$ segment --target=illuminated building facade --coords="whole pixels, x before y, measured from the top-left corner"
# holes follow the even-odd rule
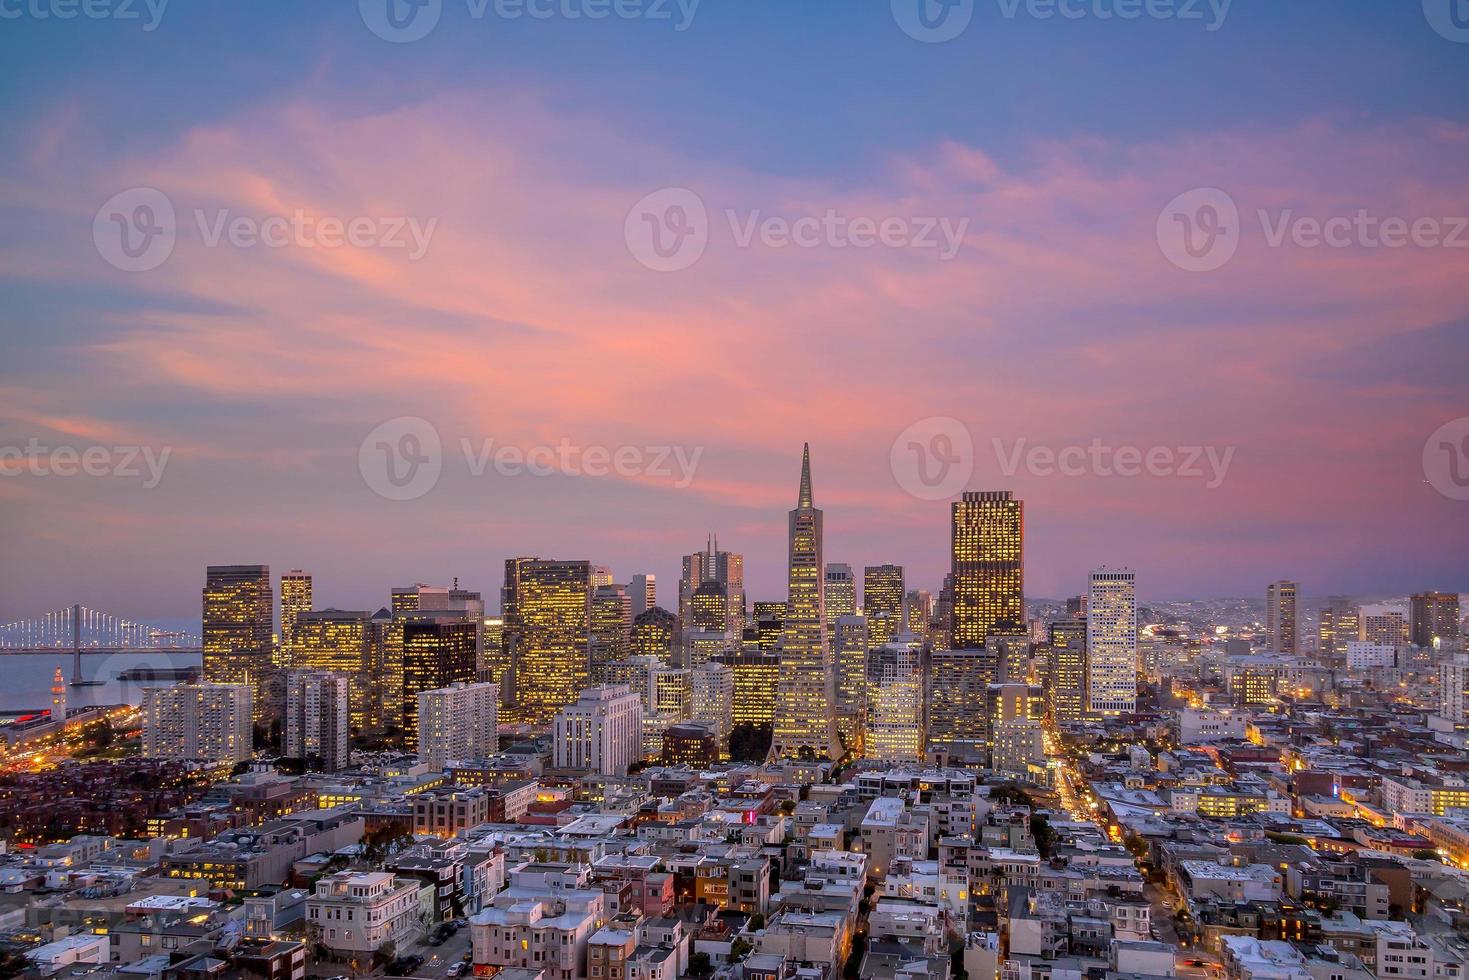
[[[716,657],[710,662],[726,665],[732,670],[733,684],[731,719],[734,724],[768,725],[773,723],[775,702],[781,661],[777,655],[756,650],[729,652]]]
[[[866,617],[859,615],[844,615],[833,621],[832,641],[836,675],[836,701],[838,734],[846,750],[855,751],[860,749],[867,705],[867,655],[871,646]]]
[[[477,623],[462,618],[419,613],[402,619],[402,707],[404,744],[411,752],[418,749],[418,727],[419,693],[449,686],[457,682],[474,683],[477,676],[476,654]]]
[[[902,629],[905,618],[906,592],[904,570],[902,566],[890,564],[865,567],[863,585],[863,613],[867,620],[868,629],[871,645],[877,646],[890,642]]]
[[[349,685],[350,727],[363,732],[380,727],[385,721],[381,713],[383,664],[382,644],[367,611],[320,610],[299,613],[294,640],[293,667],[298,670],[318,672],[327,671],[342,675]]]
[[[682,572],[679,584],[679,618],[686,635],[695,630],[693,600],[698,588],[708,582],[717,582],[725,588],[726,610],[719,628],[737,636],[744,625],[746,602],[743,578],[743,555],[718,550],[717,537],[710,535],[705,551],[685,556],[682,561]]]
[[[635,656],[652,656],[671,663],[676,650],[681,648],[680,634],[681,630],[677,616],[666,610],[656,606],[635,616],[631,627],[630,655]]]
[[[1047,651],[1046,687],[1048,694],[1047,700],[1052,720],[1057,725],[1075,724],[1083,721],[1086,715],[1086,623],[1082,620],[1062,620],[1050,624]]]
[[[757,643],[760,649],[767,652],[776,651],[783,634],[787,603],[782,602],[756,601],[753,605],[753,617]]]
[[[1294,654],[1298,652],[1298,583],[1283,580],[1271,584],[1267,589],[1266,606],[1266,627],[1270,649],[1275,652]]]
[[[1330,596],[1321,611],[1319,625],[1319,651],[1323,657],[1345,657],[1348,643],[1359,640],[1361,632],[1360,609],[1345,596]]]
[[[180,759],[201,759],[231,763],[245,761],[253,755],[252,687],[249,683],[226,684],[205,683],[201,684],[176,684],[170,687],[144,688],[142,702],[143,730],[142,753],[145,758]]]
[[[298,614],[311,611],[313,607],[313,584],[311,575],[299,569],[283,574],[280,581],[280,617],[279,646],[277,652],[276,667],[291,668],[293,664],[295,626]]]
[[[1425,592],[1412,595],[1410,601],[1410,639],[1414,645],[1427,648],[1458,645],[1461,637],[1460,596],[1456,593]]]
[[[915,762],[924,759],[924,691],[921,642],[910,636],[875,648],[870,652],[867,678],[868,706],[867,726],[863,753],[867,759]]]
[[[489,758],[498,751],[498,719],[499,691],[494,683],[458,683],[418,693],[418,758],[433,771],[446,769],[452,762],[470,762]]]
[[[827,627],[829,636],[834,630],[836,622],[840,617],[857,614],[857,598],[855,577],[850,565],[842,563],[829,563],[825,566]]]
[[[702,724],[708,728],[715,737],[721,757],[728,757],[729,740],[733,724],[734,673],[727,665],[709,661],[692,669],[689,676],[689,717],[691,721]]]
[[[305,760],[311,770],[324,772],[334,772],[350,765],[350,736],[349,685],[347,677],[336,673],[311,671],[294,671],[285,676],[286,704],[284,734],[284,755],[288,758]]]
[[[632,600],[624,586],[617,584],[595,586],[590,602],[589,615],[589,645],[590,667],[593,679],[599,683],[606,681],[606,665],[626,659],[630,652],[632,621]]]
[[[965,492],[952,506],[951,520],[952,598],[952,646],[962,649],[982,647],[991,632],[1019,633],[1025,626],[1023,573],[1024,520],[1023,503],[1008,491]]]
[[[245,683],[251,685],[254,709],[258,715],[265,715],[269,683],[273,672],[274,597],[269,565],[208,566],[202,600],[203,677],[207,682],[224,684]]]
[[[774,725],[773,756],[782,757],[835,758],[839,753],[833,708],[834,688],[833,663],[826,633],[822,511],[814,507],[811,481],[809,445],[804,447],[797,506],[788,515],[788,600],[781,645],[781,671]]]
[[[1378,605],[1364,607],[1360,610],[1361,624],[1361,640],[1380,645],[1398,645],[1404,643],[1408,636],[1408,627],[1407,618],[1402,610],[1398,608]]]
[[[517,593],[513,603],[519,623],[515,668],[516,682],[516,719],[534,725],[549,725],[560,708],[576,701],[589,679],[591,567],[587,561],[530,560],[519,565]]]
[[[987,757],[989,742],[987,692],[989,686],[999,681],[999,664],[994,649],[974,648],[930,651],[928,686],[928,747],[934,751],[943,751],[957,761],[979,762]]]
[[[1106,568],[1091,572],[1087,614],[1087,708],[1090,715],[1104,717],[1133,713],[1136,709],[1137,655],[1138,646],[1135,573],[1128,570],[1110,570]]]
[[[632,613],[634,617],[657,606],[657,589],[656,576],[651,573],[642,573],[632,577],[628,586],[628,593],[631,599],[632,607]]]
[[[640,697],[624,685],[604,685],[584,690],[574,702],[563,707],[554,714],[553,745],[554,764],[559,768],[588,770],[604,775],[626,775],[629,766],[643,757],[643,711]]]
[[[930,591],[922,589],[909,590],[906,597],[904,630],[919,636],[926,636],[933,618],[935,604],[933,595]]]

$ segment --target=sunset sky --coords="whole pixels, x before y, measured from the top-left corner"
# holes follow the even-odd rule
[[[677,559],[717,532],[722,547],[744,553],[751,598],[784,598],[786,522],[807,440],[829,562],[905,564],[910,586],[937,590],[948,563],[948,502],[910,495],[891,460],[898,435],[924,418],[957,419],[973,438],[971,489],[1012,489],[1027,502],[1027,594],[1074,595],[1101,563],[1134,567],[1141,599],[1262,594],[1271,579],[1297,578],[1305,594],[1469,590],[1469,504],[1435,490],[1422,462],[1431,433],[1469,412],[1469,231],[1454,246],[1271,245],[1271,228],[1293,216],[1452,221],[1469,213],[1469,45],[1437,31],[1420,0],[1234,0],[1224,20],[1100,18],[1110,0],[1087,0],[1078,19],[1038,17],[1006,0],[977,0],[967,29],[943,44],[909,37],[886,0],[707,0],[659,18],[508,17],[449,0],[426,38],[398,44],[375,35],[355,0],[172,0],[154,25],[142,0],[139,20],[39,17],[54,0],[4,0],[0,52],[6,126],[0,128],[0,447],[143,447],[169,455],[156,487],[142,475],[0,475],[0,622],[79,602],[131,618],[197,617],[205,564],[259,563],[314,572],[318,605],[378,608],[393,585],[458,579],[494,606],[506,555],[578,558],[659,577],[662,605],[676,604]],[[1233,455],[1218,487],[1188,476],[1008,473],[995,446],[1209,447]],[[677,447],[698,461],[692,477],[474,474],[470,446]],[[738,238],[749,222],[827,214],[849,219],[968,222],[957,254],[900,245],[781,247]],[[214,221],[294,215],[433,224],[425,249],[240,245],[210,238]],[[1214,272],[1185,272],[1159,246],[1164,206],[1194,188],[1220,188],[1240,209],[1238,253]],[[428,420],[444,447],[438,482],[415,500],[385,500],[364,477],[358,454],[373,428],[402,416]],[[708,248],[689,268],[658,272],[641,263],[627,237],[635,204],[663,188],[686,188],[708,209]],[[103,203],[136,187],[161,191],[177,213],[177,244],[156,269],[116,269],[93,234]]]

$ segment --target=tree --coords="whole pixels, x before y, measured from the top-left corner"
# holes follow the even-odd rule
[[[766,919],[761,912],[756,912],[748,919],[747,928],[752,932],[757,931],[765,927]]]
[[[688,975],[695,977],[707,977],[713,975],[714,969],[709,953],[704,952],[695,952],[689,957]]]
[[[750,723],[740,723],[732,729],[730,737],[730,754],[734,761],[761,762],[767,757],[773,740],[773,730],[771,725],[758,725]]]
[[[1411,856],[1415,859],[1429,861],[1441,861],[1437,851],[1430,849],[1418,849],[1413,852]]]
[[[10,978],[19,976],[33,966],[24,954],[6,950],[0,950],[0,978]]]
[[[735,939],[731,944],[731,948],[729,956],[730,962],[736,962],[744,959],[747,954],[751,951],[753,947],[751,943],[741,937]]]
[[[1048,817],[1043,814],[1033,814],[1030,821],[1031,832],[1038,852],[1042,859],[1048,859],[1055,840],[1055,832],[1050,826]]]

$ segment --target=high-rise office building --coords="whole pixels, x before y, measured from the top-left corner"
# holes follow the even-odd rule
[[[921,641],[910,634],[903,634],[887,644],[873,648],[869,655],[867,684],[868,708],[864,752],[866,758],[886,761],[915,762],[924,759],[924,728],[925,706]]]
[[[274,597],[269,565],[232,565],[207,567],[202,599],[203,678],[210,683],[248,683],[252,689],[252,706],[258,718],[269,714],[268,699],[273,672]]]
[[[988,755],[989,733],[986,694],[989,686],[1000,679],[997,649],[980,647],[931,651],[929,655],[928,682],[928,746],[931,751],[942,751],[958,763],[982,764]]]
[[[379,637],[367,612],[329,609],[303,611],[298,615],[294,643],[293,663],[296,670],[317,672],[328,671],[343,677],[348,684],[349,696],[350,726],[359,731],[374,730],[386,722],[381,713],[382,697],[383,653]]]
[[[724,653],[710,661],[727,666],[732,670],[733,684],[731,717],[733,724],[771,725],[773,721],[779,676],[780,660],[777,655],[756,649]]]
[[[836,621],[841,617],[857,614],[857,604],[856,581],[851,566],[843,563],[828,563],[825,568],[827,629],[829,635],[833,632]]]
[[[729,666],[713,661],[692,668],[690,672],[690,720],[704,724],[715,737],[720,758],[728,758],[730,737],[732,726],[734,687],[734,672]]]
[[[253,752],[252,729],[252,687],[249,683],[227,684],[203,683],[144,689],[141,710],[143,721],[142,755],[147,758],[178,759],[202,759],[225,763],[237,763],[249,759]]]
[[[927,636],[934,613],[934,596],[930,591],[922,589],[913,589],[908,591],[905,603],[905,616],[904,631],[923,637]]]
[[[866,618],[860,615],[844,615],[834,620],[831,638],[836,674],[836,706],[838,734],[845,750],[851,752],[860,750],[867,704],[867,655],[871,647]]]
[[[1275,652],[1294,654],[1298,653],[1298,586],[1295,582],[1283,580],[1268,585],[1266,601],[1266,628],[1270,649]]]
[[[553,732],[554,765],[559,768],[587,770],[604,775],[626,775],[630,765],[643,757],[643,707],[640,697],[625,685],[604,685],[585,689],[575,701],[560,708],[554,715]]]
[[[1450,593],[1431,591],[1412,595],[1410,602],[1410,639],[1414,645],[1427,648],[1449,646],[1455,646],[1459,643],[1461,631],[1460,597],[1458,593]]]
[[[1370,643],[1386,646],[1396,646],[1408,641],[1408,618],[1400,607],[1380,605],[1363,606],[1359,612],[1361,624],[1361,639]]]
[[[285,677],[286,699],[284,734],[284,756],[304,760],[310,770],[322,772],[334,772],[350,765],[350,720],[348,679],[344,675],[321,671],[291,671]]]
[[[590,669],[590,633],[591,565],[585,561],[554,561],[532,560],[519,564],[517,593],[513,602],[519,622],[516,662],[516,720],[537,725],[549,725],[558,709],[575,701],[588,685]]]
[[[744,625],[746,603],[743,576],[743,555],[718,550],[717,537],[710,535],[705,551],[685,556],[682,561],[682,572],[679,584],[679,615],[686,637],[693,631],[693,598],[700,586],[709,581],[719,582],[724,587],[727,603],[727,611],[723,628],[738,636]]]
[[[739,635],[739,629],[731,623],[726,586],[718,580],[708,579],[695,590],[690,602],[692,630],[684,633],[684,653],[680,661],[680,666],[693,667],[706,662],[710,657],[730,649]]]
[[[1050,625],[1047,649],[1046,685],[1049,708],[1053,722],[1058,725],[1082,723],[1086,716],[1086,621],[1077,619],[1056,621]]]
[[[1090,715],[1105,717],[1132,713],[1136,710],[1137,660],[1138,645],[1135,573],[1129,570],[1110,570],[1104,568],[1091,573],[1087,617],[1087,710]]]
[[[478,623],[459,617],[419,613],[402,618],[402,728],[405,746],[415,752],[418,747],[418,727],[419,692],[450,686],[456,682],[473,683],[477,678],[476,656]]]
[[[606,665],[625,659],[630,653],[633,607],[632,600],[625,587],[619,584],[596,586],[590,599],[589,620],[589,651],[591,676],[598,683],[606,682]]]
[[[1439,706],[1437,714],[1453,730],[1461,732],[1469,731],[1469,654],[1454,654],[1440,661],[1438,668],[1439,678]]]
[[[285,669],[293,667],[294,639],[296,618],[299,613],[312,611],[313,607],[313,587],[311,575],[299,569],[282,574],[280,582],[280,619],[279,640],[275,666]]]
[[[999,683],[1028,683],[1030,672],[1030,636],[1028,631],[1014,633],[1004,632],[992,632],[986,641],[985,646],[996,654],[996,661],[999,673]]]
[[[418,693],[418,759],[434,771],[446,769],[451,762],[487,759],[498,751],[498,717],[499,693],[495,683],[459,683]]]
[[[589,578],[589,584],[593,590],[600,587],[613,584],[614,578],[613,571],[609,565],[590,565]]]
[[[657,606],[657,597],[656,576],[650,572],[632,576],[628,589],[632,607],[632,613],[634,617]]]
[[[758,601],[753,604],[753,616],[756,641],[761,651],[774,652],[777,648],[783,634],[787,603],[783,602]]]
[[[871,645],[876,646],[886,644],[902,631],[905,615],[906,587],[903,567],[895,564],[884,564],[864,567],[862,605],[867,624]]]
[[[951,549],[953,585],[952,644],[955,648],[981,648],[991,632],[1018,633],[1025,628],[1023,556],[1024,544],[1024,504],[1008,491],[965,492],[951,507]]]
[[[1359,608],[1345,596],[1330,596],[1321,610],[1319,625],[1319,651],[1323,658],[1340,658],[1345,656],[1348,643],[1356,641],[1360,638],[1361,628]]]
[[[781,674],[774,726],[773,754],[777,757],[835,758],[839,753],[833,705],[834,693],[833,663],[826,633],[822,511],[814,507],[809,452],[809,445],[804,447],[797,506],[788,514],[788,599],[781,644]]]
[[[665,609],[656,606],[635,616],[632,625],[630,647],[630,655],[642,657],[652,656],[669,663],[673,661],[675,654],[681,647],[681,627],[677,616]]]
[[[1026,780],[1033,771],[1043,766],[1045,758],[1042,722],[1044,695],[1041,687],[1019,683],[1002,683],[989,686],[987,694],[991,739],[991,769],[997,773]]]

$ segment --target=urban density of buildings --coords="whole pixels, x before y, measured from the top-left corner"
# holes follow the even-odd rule
[[[895,562],[831,561],[810,447],[804,448],[787,523],[786,596],[749,594],[744,559],[713,536],[682,558],[675,610],[661,607],[652,572],[627,576],[587,559],[507,558],[498,616],[459,583],[392,587],[378,612],[314,608],[313,575],[299,569],[280,576],[277,597],[268,565],[211,565],[204,574],[201,677],[146,679],[134,703],[71,712],[59,673],[48,727],[16,728],[0,781],[0,964],[35,975],[140,980],[303,980],[381,975],[569,980],[1469,980],[1469,655],[1458,593],[1431,590],[1399,598],[1311,597],[1296,580],[1266,580],[1252,599],[1148,602],[1145,569],[1077,567],[1075,595],[1043,600],[1025,595],[1026,503],[1010,491],[968,491],[931,514],[940,541],[948,517],[948,574],[928,590]]]

